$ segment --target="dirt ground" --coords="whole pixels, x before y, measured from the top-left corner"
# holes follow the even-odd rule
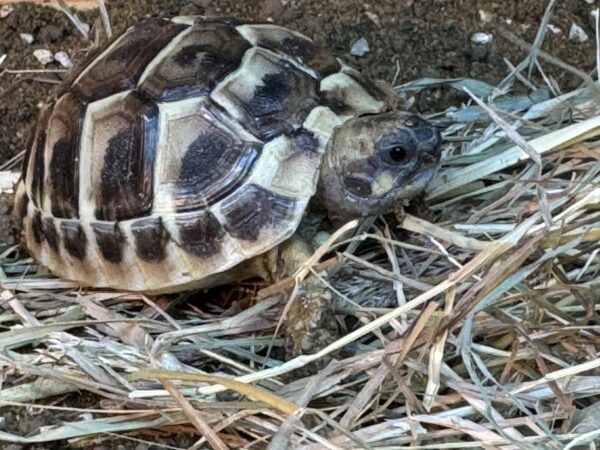
[[[325,2],[320,0],[155,0],[106,0],[113,30],[118,32],[145,17],[161,15],[194,14],[233,16],[263,20],[270,18],[278,23],[301,31],[352,65],[374,77],[398,84],[422,77],[470,77],[496,84],[508,73],[507,60],[516,66],[527,53],[501,35],[500,29],[510,31],[527,42],[532,43],[547,4],[546,0],[342,0]],[[81,59],[93,43],[85,40],[62,12],[49,8],[18,4],[10,15],[0,20],[0,55],[8,55],[0,67],[0,164],[23,150],[40,104],[64,74],[55,70],[63,68],[56,62],[43,67],[33,56],[34,49],[48,49],[53,52],[66,51],[74,61]],[[574,0],[558,0],[551,22],[557,31],[548,33],[543,49],[554,56],[582,70],[591,71],[595,64],[594,24],[590,11],[600,5],[600,1]],[[3,408],[0,421],[0,430],[26,435],[37,433],[38,427],[76,418],[76,414],[64,414]],[[439,88],[419,94],[415,108],[422,112],[438,111],[462,102],[465,98],[451,91]],[[574,88],[580,83],[574,76],[546,64],[543,69],[558,80],[564,89]],[[130,442],[120,448],[115,440],[86,446],[93,449],[116,448],[148,449],[147,444]],[[362,36],[369,42],[370,51],[362,57],[351,56],[351,44]],[[590,37],[585,43],[568,39],[572,23],[579,25]],[[78,13],[93,29],[101,28],[96,10]],[[490,44],[473,44],[471,38],[475,32],[488,32],[494,36]],[[34,446],[0,445],[2,449],[65,448],[62,444]],[[184,448],[196,440],[181,432],[177,441],[168,442]],[[35,38],[32,44],[26,43],[19,33],[30,33]],[[151,441],[157,437],[136,435]],[[82,400],[82,407],[91,404],[88,400]],[[27,71],[16,74],[11,71]]]

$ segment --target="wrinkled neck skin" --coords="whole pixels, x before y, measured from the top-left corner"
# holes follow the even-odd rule
[[[321,168],[318,194],[333,223],[338,226],[352,219],[378,215],[397,210],[423,191],[433,176],[440,158],[440,134],[427,122],[413,114],[397,111],[352,119],[336,129],[328,148]]]

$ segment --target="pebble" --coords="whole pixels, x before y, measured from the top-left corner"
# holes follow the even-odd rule
[[[64,67],[68,69],[72,68],[73,64],[69,56],[66,52],[62,51],[58,51],[54,56],[54,59],[58,62]]]
[[[0,67],[6,59],[8,55],[6,54],[1,54],[0,52]]]
[[[490,43],[493,39],[493,35],[489,33],[481,32],[477,32],[472,35],[471,40],[473,43],[480,44],[486,44]]]
[[[0,19],[3,19],[7,17],[14,11],[14,7],[13,7],[10,5],[5,5],[1,7],[0,8]]]
[[[34,57],[35,57],[41,64],[46,65],[50,63],[54,60],[54,56],[52,52],[46,49],[38,49],[33,52]]]
[[[588,40],[589,39],[587,34],[583,29],[583,28],[578,25],[574,23],[572,23],[569,33],[569,39],[575,41],[580,42],[584,42]]]
[[[28,44],[32,44],[34,41],[34,37],[32,34],[28,33],[20,33],[20,38]]]
[[[554,25],[549,23],[548,25],[548,29],[554,34],[558,34],[557,35],[562,33],[562,30],[558,27]]]
[[[362,37],[353,43],[350,52],[352,55],[360,57],[365,55],[370,50],[368,42],[364,37]]]

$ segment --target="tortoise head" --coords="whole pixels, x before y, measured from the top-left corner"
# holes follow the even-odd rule
[[[416,115],[402,111],[393,111],[380,114],[362,116],[349,120],[335,130],[330,146],[321,169],[320,194],[331,218],[336,221],[381,214],[391,211],[404,204],[424,189],[433,176],[440,157],[440,147],[441,139],[437,130],[429,123]]]

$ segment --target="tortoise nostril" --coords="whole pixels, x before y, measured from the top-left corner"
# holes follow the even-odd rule
[[[437,131],[433,127],[427,126],[429,127],[424,127],[413,129],[413,133],[416,139],[420,142],[428,142],[435,138],[437,142]]]

